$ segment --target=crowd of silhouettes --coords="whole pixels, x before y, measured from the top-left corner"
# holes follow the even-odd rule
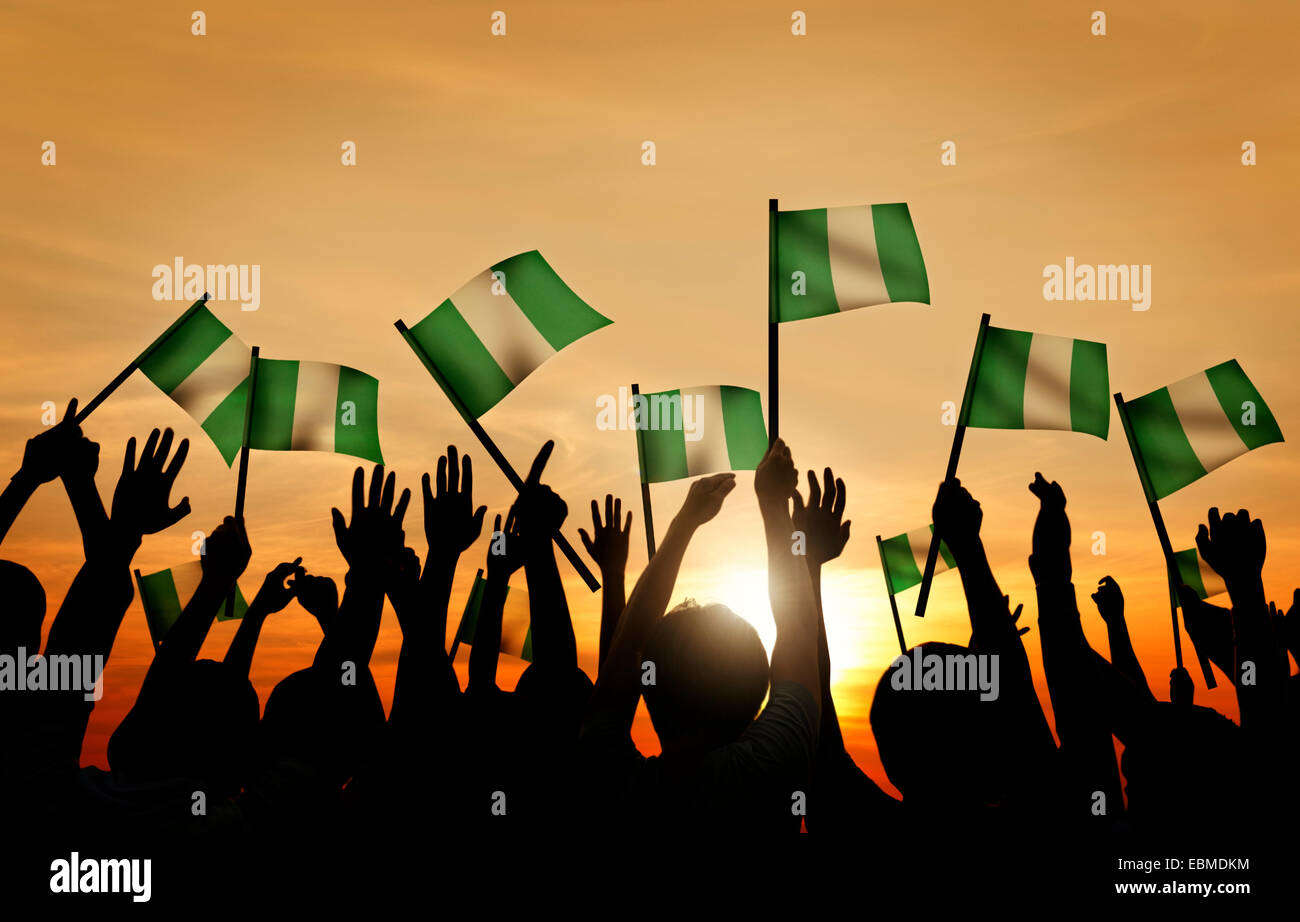
[[[1220,854],[1244,854],[1271,829],[1294,830],[1295,682],[1288,656],[1300,656],[1300,589],[1286,614],[1263,594],[1265,535],[1258,518],[1211,509],[1197,536],[1198,553],[1226,582],[1231,607],[1212,606],[1184,586],[1179,596],[1187,635],[1237,686],[1238,722],[1194,703],[1192,678],[1181,668],[1170,674],[1167,701],[1151,687],[1128,637],[1121,586],[1108,575],[1091,595],[1109,637],[1109,660],[1088,644],[1072,576],[1069,525],[1063,488],[1037,474],[1027,488],[1039,507],[1028,564],[1037,589],[1037,633],[1056,734],[1035,693],[1020,615],[997,585],[981,540],[982,507],[956,479],[939,485],[932,520],[959,570],[970,620],[967,643],[923,643],[922,654],[998,656],[999,690],[989,701],[976,689],[900,690],[886,669],[870,704],[870,722],[885,773],[902,800],[883,790],[848,754],[837,716],[822,600],[822,568],[841,555],[850,536],[844,481],[808,471],[805,497],[789,447],[777,439],[755,471],[754,488],[766,535],[770,600],[776,631],[770,658],[753,626],[722,605],[670,604],[689,543],[716,516],[737,482],[730,472],[697,479],[630,593],[624,588],[632,517],[613,496],[591,502],[592,529],[580,534],[603,584],[597,674],[583,672],[553,544],[569,508],[541,479],[554,443],[544,444],[505,519],[497,515],[464,689],[447,654],[448,608],[460,558],[484,533],[486,508],[474,505],[472,461],[452,447],[422,479],[424,558],[411,545],[410,489],[398,490],[393,472],[355,470],[349,511],[331,510],[333,533],[348,568],[343,587],[288,560],[266,574],[222,661],[198,658],[210,628],[252,555],[243,522],[227,516],[206,538],[199,587],[160,642],[133,705],[110,737],[107,771],[81,765],[82,744],[94,702],[80,691],[0,691],[3,786],[9,830],[45,830],[27,839],[34,869],[77,848],[82,854],[183,856],[207,869],[347,849],[352,857],[325,870],[355,874],[358,851],[378,861],[406,844],[510,827],[551,835],[579,833],[595,844],[725,833],[835,837],[897,866],[955,854],[1001,867],[1007,884],[1036,853],[1069,854],[1086,845],[1139,854],[1143,843],[1214,842]],[[75,400],[62,421],[32,438],[0,501],[0,542],[37,487],[61,479],[80,527],[84,559],[45,634],[44,655],[109,656],[134,592],[130,564],[144,537],[174,525],[191,511],[171,498],[189,447],[169,430],[130,440],[107,509],[95,484],[100,449],[75,423]],[[311,666],[282,678],[262,706],[248,675],[263,622],[294,599],[320,623],[321,639]],[[18,562],[0,561],[0,654],[39,650],[48,602],[38,578]],[[509,581],[522,568],[530,604],[533,660],[509,693],[496,684],[502,617]],[[386,597],[395,611],[402,642],[389,713],[369,669]],[[643,757],[630,733],[642,697],[661,745],[659,756]]]

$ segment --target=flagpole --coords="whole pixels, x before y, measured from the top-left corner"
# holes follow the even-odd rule
[[[638,424],[635,429],[637,444],[642,503],[648,556],[647,560],[653,558],[656,550],[650,490],[646,477],[646,466],[644,450],[640,426]],[[630,386],[635,408],[635,398],[640,395],[639,386],[636,382]]]
[[[768,333],[768,399],[769,403],[768,422],[769,448],[778,438],[779,403],[779,320],[777,306],[778,264],[777,224],[778,200],[772,197],[769,201],[769,267],[768,290],[769,310]]]
[[[1177,565],[1165,523],[1157,501],[1153,497],[1153,491],[1131,428],[1126,406],[1121,393],[1115,393],[1114,398],[1117,408],[1144,493],[1165,561],[1167,582],[1170,595],[1171,615],[1177,667],[1183,668],[1176,588],[1181,579],[1178,575]],[[1207,657],[1194,646],[1207,688],[1212,690],[1217,684]]]
[[[251,350],[248,393],[246,398],[245,417],[240,453],[234,515],[236,522],[242,525],[244,513],[249,456],[249,448],[260,348],[254,345]],[[233,618],[236,593],[236,586],[232,586],[226,600],[226,619]]]
[[[467,410],[445,380],[432,361],[415,339],[403,321],[397,320],[394,325],[456,408],[473,433],[516,490],[521,491],[524,486],[523,481],[485,430]],[[600,584],[561,532],[557,530],[553,539],[564,555],[592,592],[600,590]]]
[[[990,318],[989,313],[984,313],[981,318],[974,351],[955,431],[949,459],[944,478],[945,482],[955,477],[966,428],[968,410],[972,396]],[[924,616],[942,538],[936,529],[932,532],[915,613],[918,618]]]
[[[82,422],[128,378],[139,366],[145,360],[201,307],[205,305],[210,296],[205,292],[201,300],[195,302],[159,337],[127,366],[87,404],[80,409],[75,419],[78,424]]]
[[[882,567],[882,573],[884,577],[901,653],[906,654],[907,650],[896,600],[893,592],[887,563],[885,558],[881,536],[877,535],[876,540]]]

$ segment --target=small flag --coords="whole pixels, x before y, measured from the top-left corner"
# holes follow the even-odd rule
[[[1149,500],[1155,501],[1178,490],[1233,459],[1263,445],[1284,441],[1277,421],[1236,360],[1231,360],[1125,403],[1124,409],[1135,453]]]
[[[638,438],[642,483],[663,482],[722,471],[755,470],[765,454],[768,444],[761,398],[757,391],[734,386],[714,385],[637,395],[634,399],[635,426]]]
[[[324,451],[360,457],[378,464],[383,463],[379,442],[377,412],[378,380],[351,367],[315,362],[259,359],[249,442],[249,448],[268,450],[301,450]]]
[[[580,338],[612,322],[582,301],[560,278],[536,250],[510,257],[482,272],[410,329],[410,334],[426,354],[454,395],[473,419],[482,416],[547,359]]]
[[[1110,414],[1110,400],[1106,346],[1101,343],[988,326],[985,330],[969,404],[964,409],[966,425],[976,428],[1065,430],[1092,434],[1103,439],[1107,438]]]
[[[897,203],[776,212],[777,262],[777,322],[793,321],[894,302],[930,303],[928,281],[923,258],[907,204]]]
[[[933,530],[933,524],[881,541],[881,548],[885,569],[886,582],[892,596],[921,583]],[[936,574],[957,566],[946,544],[941,541],[935,567]]]
[[[533,662],[530,605],[526,591],[508,588],[503,610],[500,651],[529,662]],[[455,639],[459,643],[471,646],[486,590],[486,581],[483,577],[483,570],[478,570]]]
[[[1192,589],[1201,600],[1212,596],[1227,592],[1227,587],[1223,580],[1199,555],[1195,548],[1175,552],[1174,556],[1181,582]]]
[[[162,641],[198,588],[202,574],[202,563],[198,560],[142,576],[137,573],[141,600],[152,640],[155,645]],[[248,608],[237,584],[235,590],[235,603],[232,616],[227,618],[224,600],[217,610],[217,621],[234,620],[242,618]]]
[[[198,305],[184,322],[147,352],[138,367],[149,379],[200,423],[229,465],[238,453],[242,440],[251,350],[204,306]]]

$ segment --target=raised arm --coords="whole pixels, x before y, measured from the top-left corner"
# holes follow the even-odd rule
[[[497,692],[496,677],[501,641],[503,611],[510,578],[524,564],[525,554],[524,542],[516,530],[515,508],[511,507],[504,526],[499,514],[495,517],[492,537],[486,567],[487,577],[474,631],[469,659],[467,693],[474,694]]]
[[[1108,575],[1099,582],[1097,590],[1091,597],[1107,627],[1111,662],[1120,673],[1131,681],[1137,689],[1154,701],[1155,700],[1132,644],[1124,615],[1124,599],[1121,588],[1114,578]]]
[[[585,529],[579,529],[579,534],[588,553],[597,564],[601,573],[602,598],[598,661],[598,670],[603,668],[614,633],[626,602],[625,578],[632,513],[628,511],[625,523],[620,527],[622,516],[621,500],[608,493],[605,499],[605,519],[603,525],[597,500],[591,500],[593,531],[590,536]]]
[[[19,470],[13,474],[0,495],[0,543],[2,543],[10,528],[25,505],[39,486],[60,476],[74,456],[75,445],[83,436],[75,419],[78,403],[74,397],[70,402],[61,421],[28,440]]]
[[[461,460],[456,447],[448,445],[447,454],[438,459],[435,483],[426,472],[421,480],[424,505],[424,527],[428,548],[428,552],[420,582],[421,604],[425,610],[425,628],[431,638],[435,636],[445,652],[448,608],[455,571],[460,557],[481,535],[486,506],[474,507],[472,496],[473,474],[471,459],[467,454]]]
[[[224,658],[225,663],[232,666],[238,674],[247,677],[250,672],[254,653],[261,630],[267,616],[282,610],[294,596],[294,585],[284,583],[288,578],[305,576],[305,571],[301,566],[302,557],[298,557],[292,562],[281,563],[267,574],[258,592],[248,607]]]
[[[529,597],[534,663],[552,674],[564,674],[577,669],[576,639],[566,598],[556,562],[553,538],[567,516],[567,504],[549,488],[540,482],[541,475],[554,447],[554,441],[548,441],[542,447],[535,459],[514,506],[515,524],[524,546],[525,560],[524,565]]]

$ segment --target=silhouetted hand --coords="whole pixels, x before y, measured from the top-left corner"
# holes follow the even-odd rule
[[[251,550],[243,523],[228,515],[223,521],[204,541],[204,552],[200,559],[203,573],[202,579],[215,586],[224,588],[233,585],[246,568],[251,557]]]
[[[579,534],[589,554],[597,564],[602,573],[611,572],[621,573],[625,570],[629,551],[629,540],[632,517],[631,511],[627,512],[626,522],[620,527],[622,516],[621,499],[615,499],[612,494],[607,494],[605,501],[605,524],[601,522],[599,507],[596,500],[591,501],[594,538],[580,527]]]
[[[456,446],[448,446],[447,455],[438,459],[435,488],[428,473],[423,475],[422,486],[424,505],[424,530],[431,555],[456,557],[469,547],[480,535],[487,506],[481,506],[475,511],[472,501],[473,477],[471,459],[467,454],[460,462]]]
[[[982,511],[980,505],[962,485],[959,479],[953,478],[940,485],[932,511],[935,535],[947,544],[955,554],[960,554],[977,542],[982,521]]]
[[[1109,624],[1115,621],[1123,621],[1124,615],[1124,599],[1120,586],[1112,576],[1106,575],[1099,581],[1098,590],[1091,596],[1103,621]]]
[[[253,601],[250,605],[250,609],[255,608],[263,614],[269,614],[281,611],[295,596],[294,583],[284,584],[287,579],[305,574],[301,564],[302,558],[298,557],[292,562],[281,562],[267,574]]]
[[[1013,625],[1017,626],[1020,618],[1023,612],[1023,603],[1019,603],[1010,615],[1010,619]],[[1022,636],[1031,630],[1027,627],[1017,627],[1017,633]],[[1009,596],[1004,596],[1003,598],[1009,612],[1011,611],[1009,603]]]
[[[169,427],[161,435],[156,428],[152,431],[140,453],[138,466],[136,462],[136,441],[134,437],[128,440],[121,474],[113,497],[111,519],[115,526],[136,537],[163,531],[190,513],[189,499],[185,497],[174,507],[169,505],[170,492],[188,453],[188,439],[182,439],[169,465],[166,461],[173,442],[173,432]]]
[[[513,574],[525,564],[525,543],[515,529],[515,511],[513,506],[508,514],[504,531],[502,527],[502,520],[499,514],[495,516],[486,568],[488,579],[508,581]]]
[[[771,445],[756,469],[754,487],[761,508],[773,508],[778,507],[789,512],[788,500],[797,492],[798,476],[789,448],[784,441],[778,438]],[[729,474],[734,480],[734,474]]]
[[[72,441],[68,447],[61,475],[66,480],[93,480],[97,472],[99,461],[100,445],[84,435]]]
[[[30,439],[26,445],[20,469],[16,477],[26,478],[31,484],[37,485],[49,482],[63,474],[73,447],[83,434],[76,421],[77,401],[74,397],[69,403],[61,421]]]
[[[809,566],[819,566],[839,556],[849,539],[851,522],[841,522],[846,503],[846,490],[842,480],[834,478],[831,467],[824,468],[824,487],[820,486],[813,471],[808,471],[809,500],[806,507],[798,491],[794,493],[792,522],[795,529],[803,532],[806,538],[806,561]]]
[[[550,552],[552,538],[557,532],[567,516],[567,504],[548,486],[541,484],[540,478],[554,447],[554,441],[547,441],[537,455],[507,520],[507,531],[518,535],[524,546],[525,553],[530,556]]]
[[[694,527],[700,526],[714,518],[718,513],[725,498],[735,487],[735,474],[730,472],[711,475],[698,479],[691,484],[678,516],[684,524]]]
[[[404,634],[412,627],[411,620],[422,609],[418,603],[421,563],[418,555],[413,549],[403,546],[387,562],[385,580],[386,592],[393,603],[394,609]]]
[[[341,511],[336,508],[331,510],[333,528],[337,545],[350,567],[381,578],[387,573],[389,561],[396,559],[404,547],[403,519],[411,496],[409,489],[404,489],[394,506],[395,475],[390,473],[385,479],[383,465],[376,465],[373,471],[367,502],[363,467],[356,468],[353,479],[351,522],[346,522]]]
[[[1069,554],[1071,532],[1068,518],[1065,513],[1066,500],[1062,489],[1056,481],[1048,482],[1037,472],[1028,489],[1040,500],[1040,508],[1033,531],[1033,551],[1029,558],[1029,566],[1037,584],[1051,581],[1070,582],[1072,575],[1072,566]]]
[[[1170,701],[1177,705],[1192,705],[1194,697],[1195,686],[1191,677],[1187,670],[1181,667],[1176,667],[1170,674]]]
[[[316,618],[326,633],[333,623],[338,611],[339,598],[337,587],[333,579],[328,577],[311,575],[300,569],[291,580],[289,584],[298,600],[300,605]]]
[[[1266,544],[1264,528],[1259,518],[1252,521],[1246,509],[1220,517],[1219,511],[1216,507],[1210,509],[1208,515],[1208,527],[1204,524],[1199,526],[1196,538],[1197,548],[1201,556],[1230,586],[1235,582],[1259,580],[1266,553]]]

